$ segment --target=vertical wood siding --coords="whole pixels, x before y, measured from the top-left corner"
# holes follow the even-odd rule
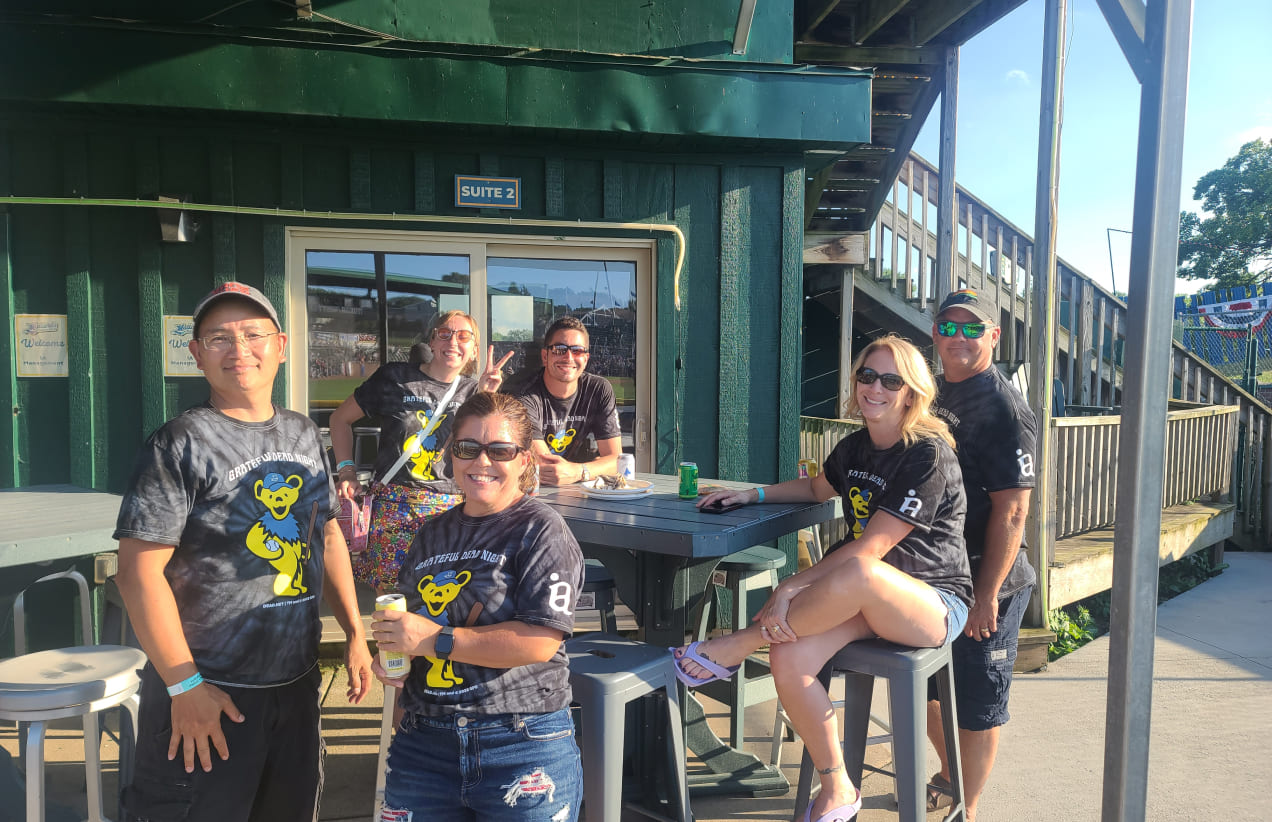
[[[365,133],[88,119],[69,123],[33,116],[0,120],[0,193],[33,196],[151,198],[160,193],[200,202],[320,210],[472,215],[451,205],[450,182],[455,174],[499,173],[523,179],[523,217],[676,223],[687,235],[687,253],[681,280],[682,312],[673,305],[674,241],[660,236],[656,244],[655,315],[655,470],[673,472],[680,459],[697,461],[702,475],[775,482],[793,475],[798,446],[802,293],[802,163],[796,155],[659,154],[557,145],[432,143]],[[14,379],[11,330],[7,332],[2,377],[11,385],[17,414],[0,432],[0,486],[65,482],[118,492],[127,482],[136,448],[163,421],[207,397],[200,378],[163,378],[162,316],[189,313],[197,299],[215,284],[234,278],[261,288],[285,314],[285,225],[300,222],[241,215],[200,214],[194,243],[161,244],[156,214],[150,210],[12,206],[0,226],[1,303],[11,329],[13,312],[69,314],[72,374],[69,379]],[[303,363],[288,363],[275,389],[275,401],[284,401],[287,380],[304,378]],[[474,233],[470,225],[438,227]],[[404,227],[357,223],[352,228]]]

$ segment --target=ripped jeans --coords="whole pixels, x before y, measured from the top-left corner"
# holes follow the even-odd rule
[[[390,748],[382,822],[455,822],[477,820],[523,820],[527,822],[576,822],[583,794],[580,752],[574,739],[574,725],[568,709],[543,714],[461,715],[434,718],[411,713],[403,717]]]

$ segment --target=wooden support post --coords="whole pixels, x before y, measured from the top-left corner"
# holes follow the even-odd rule
[[[946,49],[941,111],[937,217],[937,242],[934,298],[938,302],[954,289],[954,275],[956,255],[955,228],[958,222],[956,207],[956,124],[959,60],[959,52],[957,46]]]
[[[848,400],[852,378],[850,371],[852,360],[853,312],[855,285],[855,266],[845,266],[843,270],[841,289],[841,315],[838,381],[838,402],[834,412],[835,417],[842,417]]]

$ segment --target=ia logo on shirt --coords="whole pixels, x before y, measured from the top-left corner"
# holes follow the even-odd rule
[[[1033,455],[1024,453],[1022,449],[1016,449],[1018,463],[1022,477],[1034,477]]]
[[[549,587],[549,597],[548,604],[551,610],[567,616],[571,614],[570,607],[573,602],[572,587],[568,582],[560,581],[560,575],[554,572],[550,577],[552,583]]]
[[[917,516],[922,507],[922,501],[918,498],[914,489],[910,489],[899,508],[899,512],[904,515],[911,516]]]

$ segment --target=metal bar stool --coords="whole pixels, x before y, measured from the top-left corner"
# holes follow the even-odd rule
[[[899,818],[905,822],[923,822],[926,818],[927,685],[929,677],[936,676],[946,748],[948,752],[953,801],[945,820],[966,820],[954,690],[952,660],[949,647],[915,649],[876,639],[850,643],[833,656],[818,676],[825,687],[835,675],[845,675],[843,759],[849,777],[859,789],[864,763],[874,679],[877,675],[888,679],[892,719],[892,735]],[[809,800],[814,768],[806,749],[801,765],[793,822],[801,820]]]
[[[126,712],[131,725],[120,728],[119,780],[122,787],[131,781],[134,742],[136,738],[139,679],[137,671],[147,662],[141,650],[115,645],[83,646],[25,654],[0,662],[0,718],[19,722],[21,741],[25,748],[26,818],[29,822],[44,822],[44,742],[47,721],[76,716],[83,717],[88,822],[105,822],[101,782],[99,712],[120,706]],[[87,583],[83,576],[74,570],[45,576],[32,585],[63,578],[73,580],[79,589],[82,637],[91,642],[92,636]],[[15,648],[20,654],[26,649],[24,590],[14,602]]]
[[[717,565],[703,600],[695,640],[707,639],[711,614],[714,609],[714,587],[723,587],[731,592],[733,603],[732,626],[735,631],[747,627],[750,617],[748,610],[749,594],[757,589],[771,591],[778,586],[778,570],[787,563],[786,553],[764,546],[755,546],[726,556]],[[727,740],[731,747],[741,747],[744,737],[745,708],[777,698],[769,667],[759,660],[748,658],[733,677],[723,682],[712,682],[698,689],[702,693],[734,708],[730,713],[730,726]]]
[[[584,767],[584,806],[587,822],[619,822],[622,815],[622,791],[627,704],[648,696],[660,697],[667,705],[667,750],[663,756],[653,751],[646,751],[649,761],[662,761],[669,769],[671,814],[681,822],[693,822],[689,805],[679,690],[671,657],[665,649],[611,635],[591,633],[566,641],[573,700],[581,707],[581,750]]]

